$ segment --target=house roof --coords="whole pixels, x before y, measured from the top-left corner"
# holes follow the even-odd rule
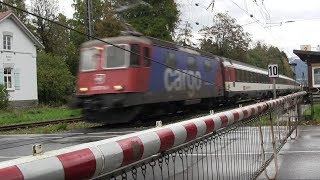
[[[0,12],[0,23],[6,19],[10,18],[11,19],[21,28],[24,33],[25,31],[25,33],[33,42],[36,46],[40,48],[44,48],[44,47],[40,41],[35,37],[23,23],[19,20],[15,14],[10,11],[6,11],[4,12]]]
[[[316,51],[309,51],[297,50],[293,50],[293,54],[294,52],[301,60],[305,62],[311,59],[318,60],[320,61],[320,52]]]

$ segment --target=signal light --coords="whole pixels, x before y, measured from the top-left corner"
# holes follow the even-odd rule
[[[117,91],[121,91],[125,89],[124,88],[122,85],[117,85],[113,86],[113,89]]]
[[[87,92],[88,90],[88,88],[79,88],[79,91],[82,92]]]

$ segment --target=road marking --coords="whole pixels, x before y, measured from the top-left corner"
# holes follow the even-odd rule
[[[61,138],[63,139],[72,139],[87,138],[108,138],[120,136],[121,135],[109,135],[105,136],[83,136],[69,137],[62,138],[64,137]]]
[[[24,156],[0,156],[0,159],[14,159],[22,157],[26,157]]]
[[[187,154],[187,156],[224,156],[229,155],[227,156],[232,155],[262,155],[262,153],[249,153],[243,152],[245,153],[231,153],[223,154],[219,153],[219,154],[212,153],[202,154],[203,153],[197,154]],[[287,154],[300,153],[320,153],[320,149],[319,151],[286,151],[278,153],[278,154],[283,155]],[[273,152],[269,151],[271,152],[265,152],[265,154],[272,154]]]

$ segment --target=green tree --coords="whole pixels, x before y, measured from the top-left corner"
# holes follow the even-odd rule
[[[70,72],[63,58],[59,56],[48,53],[43,52],[39,52],[37,58],[37,67],[38,89],[39,103],[54,104],[62,104],[67,102],[74,89],[74,81],[75,79]]]
[[[102,38],[106,37],[115,36],[119,35],[121,29],[123,28],[120,21],[114,14],[112,11],[111,6],[109,3],[104,3],[104,6],[103,4],[102,9],[101,18],[97,19],[94,24],[94,31],[96,36]]]
[[[52,53],[56,47],[53,44],[52,37],[57,37],[57,35],[54,35],[55,31],[54,30],[56,25],[53,24],[47,21],[40,18],[33,18],[32,20],[32,24],[34,27],[34,33],[41,41],[45,48],[44,50],[47,52],[51,52]],[[33,13],[45,18],[52,20],[57,20],[58,18],[58,5],[57,0],[32,0],[31,3],[31,10]]]
[[[92,17],[93,31],[93,35],[102,38],[106,37],[115,36],[119,34],[122,28],[120,20],[116,17],[112,11],[112,4],[110,0],[95,0],[93,1],[92,2]],[[87,1],[79,0],[74,0],[72,6],[74,7],[75,11],[74,15],[73,16],[74,21],[72,23],[75,28],[80,30],[85,33],[86,17],[86,13],[85,9],[86,5],[85,2]],[[80,36],[75,35],[74,37],[76,37],[79,44],[79,45],[87,39],[87,37],[83,36],[84,35]]]
[[[26,14],[21,11],[20,11],[16,9],[14,9],[2,4],[0,4],[0,12],[5,11],[11,10],[19,19],[20,20],[25,23],[27,19],[26,18]],[[20,9],[26,10],[25,0],[3,0],[3,2],[14,6],[19,8]]]
[[[67,64],[70,72],[75,75],[77,71],[78,59],[78,51],[77,47],[86,39],[83,36],[68,29],[53,23],[43,20],[40,18],[32,18],[32,26],[30,26],[34,33],[41,41],[45,47],[44,51],[62,57]],[[32,12],[43,17],[53,20],[60,24],[73,28],[77,28],[76,20],[68,20],[64,14],[58,13],[59,6],[56,0],[32,0]],[[79,42],[75,43],[75,36],[78,37],[80,36],[82,38]]]
[[[288,59],[286,55],[283,51],[280,51],[277,47],[271,46],[267,46],[267,45],[260,42],[257,42],[254,47],[255,48],[250,49],[247,54],[247,62],[250,64],[266,69],[269,63],[270,64],[278,64],[280,74],[283,74],[287,76],[292,77],[292,71],[288,62]]]
[[[182,24],[182,26],[178,28],[177,37],[176,37],[178,44],[185,46],[190,45],[188,46],[192,46],[193,42],[192,44],[191,38],[193,37],[192,32],[192,28],[190,23],[188,22],[184,23],[186,24]]]
[[[200,32],[204,37],[204,38],[200,40],[200,46],[202,50],[210,52],[214,54],[223,56],[227,57],[241,61],[245,61],[246,57],[246,51],[248,50],[251,39],[249,33],[244,32],[243,28],[237,24],[235,19],[231,17],[227,14],[218,13],[214,18],[215,22],[213,26],[209,27],[207,26],[201,29]]]
[[[179,12],[177,3],[173,0],[160,0],[162,1],[154,0],[145,0],[144,2],[148,3],[148,5],[142,4],[134,8],[129,9],[121,13],[122,17],[127,20],[129,24],[130,24],[139,32],[145,35],[150,36],[169,41],[173,41],[173,34],[178,24],[180,12]]]

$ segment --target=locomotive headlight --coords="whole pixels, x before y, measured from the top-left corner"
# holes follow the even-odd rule
[[[112,87],[114,88],[113,89],[117,91],[121,91],[125,88],[121,85],[116,85]]]
[[[79,88],[79,91],[82,92],[87,92],[88,90],[88,88]]]

